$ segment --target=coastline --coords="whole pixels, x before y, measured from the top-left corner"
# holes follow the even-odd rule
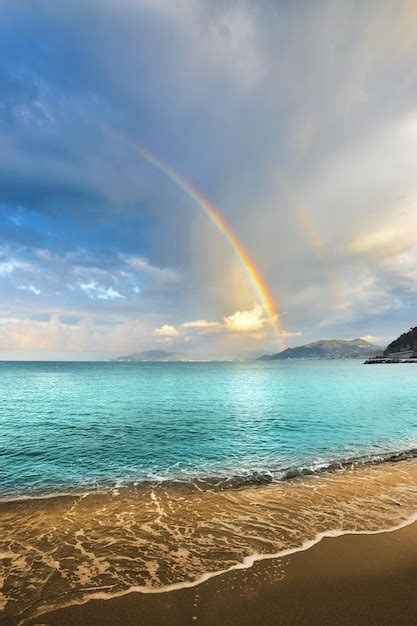
[[[206,490],[221,491],[238,489],[266,485],[275,485],[288,481],[296,480],[300,478],[326,475],[345,470],[359,470],[365,468],[407,461],[417,460],[417,447],[399,449],[395,447],[384,452],[371,452],[356,456],[338,457],[325,461],[308,463],[275,469],[246,471],[239,474],[238,470],[225,474],[210,475],[201,474],[192,478],[183,474],[164,477],[159,476],[142,478],[135,480],[118,479],[114,482],[109,481],[99,485],[95,482],[70,487],[61,485],[54,490],[47,491],[43,490],[21,493],[13,493],[0,494],[0,505],[49,499],[83,497],[95,494],[107,494],[116,490],[134,488],[151,489],[168,488],[202,491]]]
[[[43,614],[41,619],[28,620],[27,624],[33,626],[40,623],[52,626],[69,626],[73,624],[95,626],[120,625],[181,626],[190,624],[251,626],[255,624],[282,625],[335,625],[409,624],[414,622],[417,609],[417,522],[397,530],[378,532],[374,534],[349,534],[337,537],[327,537],[306,550],[284,557],[256,562],[250,569],[228,572],[202,583],[196,587],[156,594],[131,593],[108,600],[93,600],[81,605],[75,605]]]
[[[239,589],[247,582],[246,592],[251,597],[258,592],[260,605],[270,583],[291,602],[291,593],[286,591],[293,578],[287,574],[294,565],[294,577],[298,581],[297,571],[307,573],[304,554],[322,554],[325,545],[338,546],[353,543],[346,553],[348,560],[356,545],[374,545],[373,537],[379,537],[377,552],[400,536],[407,558],[413,554],[417,564],[417,459],[409,458],[298,477],[277,483],[216,490],[167,485],[113,489],[106,492],[60,495],[51,497],[0,503],[1,559],[3,584],[2,595],[5,624],[36,624],[105,623],[107,613],[116,619],[112,607],[126,617],[113,623],[129,624],[150,607],[160,621],[144,620],[144,624],[175,623],[160,613],[184,596],[185,607],[207,587],[207,602],[239,605],[238,598],[230,594],[224,599],[223,585]],[[392,571],[393,558],[387,546],[387,561],[381,572]],[[332,558],[345,560],[342,554],[334,557],[331,550],[327,566],[333,571]],[[235,610],[230,623],[245,623]],[[195,616],[201,623],[210,624],[210,615]],[[347,576],[356,580],[355,572],[342,570],[338,576]],[[89,614],[96,606],[97,620]],[[309,585],[316,575],[312,567]],[[258,579],[266,581],[258,591]],[[367,568],[356,564],[360,573]]]

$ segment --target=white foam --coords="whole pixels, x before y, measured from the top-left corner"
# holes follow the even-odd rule
[[[257,553],[246,556],[242,561],[224,569],[206,573],[194,580],[169,584],[159,588],[142,585],[134,585],[126,589],[113,592],[96,591],[86,596],[82,596],[58,607],[45,607],[30,617],[31,620],[45,614],[51,610],[68,606],[81,605],[93,600],[107,600],[123,596],[131,593],[154,594],[173,592],[196,587],[214,578],[233,571],[249,569],[258,561],[279,559],[308,550],[327,538],[334,538],[351,535],[375,535],[394,532],[417,522],[417,512],[393,527],[374,530],[330,530],[319,533],[312,539],[303,542],[300,546],[286,549],[273,553]],[[23,625],[27,620],[22,621]]]

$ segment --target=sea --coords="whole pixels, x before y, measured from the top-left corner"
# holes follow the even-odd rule
[[[343,464],[377,461],[396,454],[414,454],[417,447],[417,368],[404,364],[365,366],[361,360],[246,362],[113,363],[109,362],[0,362],[0,498],[12,498],[144,482],[179,481],[200,481],[234,483],[278,481],[303,473],[318,472]]]
[[[364,365],[361,360],[129,363],[111,362],[0,362],[0,606],[10,623],[22,624],[56,607],[133,592],[160,593],[185,586],[190,587],[226,571],[251,566],[257,559],[276,559],[314,544],[324,537],[347,533],[379,532],[400,527],[417,519],[417,367],[407,364]]]

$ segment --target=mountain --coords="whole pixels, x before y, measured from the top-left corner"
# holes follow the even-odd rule
[[[374,355],[381,351],[381,348],[363,339],[358,338],[351,340],[322,340],[300,346],[293,348],[289,348],[279,353],[261,356],[258,360],[271,360],[300,359],[325,359],[362,358]]]
[[[413,327],[407,332],[402,334],[395,340],[388,345],[383,354],[386,356],[391,353],[397,352],[401,352],[409,350],[413,350],[417,352],[417,327]]]
[[[159,362],[182,361],[197,361],[202,359],[198,357],[191,355],[161,350],[148,350],[140,352],[134,353],[113,359],[113,361],[120,362]]]

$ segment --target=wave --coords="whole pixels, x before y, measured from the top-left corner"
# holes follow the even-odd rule
[[[311,539],[305,541],[300,545],[296,547],[284,549],[273,553],[254,553],[243,558],[242,561],[236,563],[227,568],[204,573],[203,575],[196,579],[173,583],[160,587],[151,587],[143,585],[133,585],[123,590],[114,592],[92,591],[87,596],[73,600],[71,604],[82,604],[92,600],[108,599],[123,596],[133,592],[148,594],[157,594],[170,592],[195,587],[213,578],[238,570],[250,569],[256,562],[267,560],[279,559],[309,550],[326,538],[336,538],[344,536],[359,535],[376,535],[394,532],[406,527],[417,522],[417,513],[413,513],[406,519],[392,526],[375,530],[342,530],[336,529],[318,533]],[[44,608],[39,615],[46,613]]]
[[[256,553],[245,556],[242,560],[226,568],[212,571],[208,571],[197,578],[169,584],[159,587],[151,587],[147,585],[132,585],[124,589],[113,591],[105,591],[106,587],[86,589],[80,591],[78,597],[67,598],[63,599],[58,603],[52,602],[34,610],[29,617],[24,619],[19,622],[22,626],[58,608],[64,608],[75,605],[79,606],[95,600],[101,600],[106,601],[134,593],[149,594],[163,594],[197,587],[210,580],[235,571],[251,569],[256,563],[261,561],[282,559],[309,550],[325,539],[356,535],[376,535],[395,532],[417,522],[417,512],[398,523],[388,527],[375,530],[345,530],[337,529],[325,531],[318,533],[312,538],[304,541],[298,546],[281,550],[271,553]]]
[[[290,467],[283,470],[280,480],[286,480],[304,476],[312,475],[340,470],[373,465],[384,463],[392,463],[414,458],[417,458],[417,447],[399,451],[391,451],[384,453],[374,454],[370,454],[362,456],[356,456],[338,459],[322,463],[315,463],[308,465],[297,467]]]
[[[407,449],[338,458],[326,461],[322,459],[303,464],[281,468],[237,471],[229,473],[203,474],[153,475],[149,475],[142,478],[132,478],[112,480],[85,482],[68,486],[54,486],[50,491],[46,490],[15,494],[11,493],[0,495],[0,502],[7,502],[80,496],[92,493],[100,493],[132,488],[137,489],[156,489],[160,487],[191,491],[217,491],[234,490],[271,484],[330,473],[386,463],[395,463],[417,458],[417,447]]]
[[[4,600],[8,615],[23,622],[63,605],[84,603],[91,599],[108,599],[134,591],[142,593],[162,593],[196,586],[209,579],[234,570],[250,568],[256,561],[281,558],[312,547],[323,538],[349,534],[373,534],[392,531],[417,521],[417,462],[396,463],[417,455],[412,450],[382,455],[355,464],[336,466],[330,479],[325,476],[323,463],[308,467],[317,475],[314,479],[280,478],[259,472],[242,477],[234,476],[211,485],[161,480],[157,482],[137,485],[96,491],[68,499],[61,494],[52,502],[43,499],[1,505],[0,510],[4,558],[8,568],[4,589],[14,589],[17,583],[21,591],[18,598],[6,593]],[[58,572],[52,588],[48,581]],[[255,484],[254,488],[244,488],[249,484]]]

